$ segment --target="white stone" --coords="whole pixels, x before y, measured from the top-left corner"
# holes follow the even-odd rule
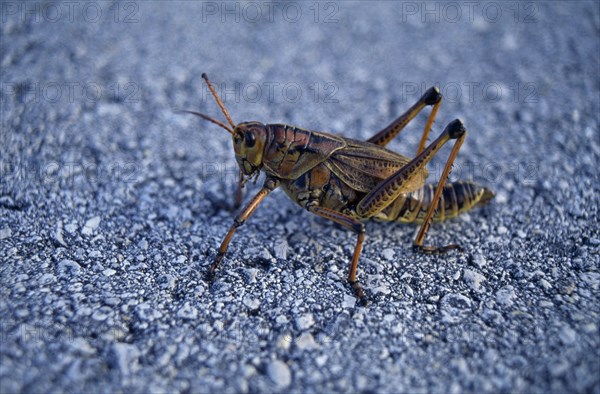
[[[256,299],[249,295],[246,295],[243,300],[243,304],[247,307],[252,310],[254,310],[258,309],[260,305],[260,301],[257,299]]]
[[[508,285],[503,287],[496,292],[496,302],[501,305],[507,307],[511,306],[514,302],[514,298],[516,298],[516,294],[513,286]]]
[[[309,313],[298,317],[295,321],[298,328],[298,329],[303,330],[307,329],[314,325],[314,319],[312,314]]]
[[[88,220],[87,220],[84,226],[81,231],[83,235],[91,235],[98,226],[99,226],[101,219],[99,216],[96,216],[92,218]]]
[[[342,303],[342,307],[345,308],[352,308],[354,307],[356,302],[356,298],[355,297],[350,295],[344,294],[344,298]]]
[[[5,227],[5,228],[0,229],[0,240],[6,239],[10,237],[11,237],[12,233],[11,229],[9,227]]]
[[[116,272],[116,270],[109,268],[104,270],[103,269],[103,274],[108,277],[113,276]]]
[[[283,388],[289,386],[291,383],[291,372],[288,366],[283,362],[279,360],[273,360],[267,367],[267,373],[270,378],[278,387]]]
[[[390,248],[385,248],[387,249],[383,249],[381,253],[384,259],[389,261],[393,260],[394,256],[395,256],[395,252],[394,250]]]
[[[302,333],[299,338],[295,341],[296,345],[299,349],[313,349],[318,347],[316,342],[315,341],[313,336],[309,333]]]
[[[463,279],[468,286],[474,291],[479,292],[482,290],[481,285],[485,281],[485,277],[477,272],[467,269],[463,270]]]

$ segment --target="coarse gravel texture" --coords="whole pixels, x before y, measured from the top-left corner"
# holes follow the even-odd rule
[[[0,392],[556,392],[600,392],[599,213],[600,7],[597,2],[432,3],[384,1],[328,3],[241,3],[154,2],[2,3],[1,50],[0,319]],[[469,132],[451,178],[472,179],[496,191],[493,204],[431,228],[427,240],[435,244],[460,243],[465,251],[432,256],[412,253],[415,225],[370,223],[358,273],[371,304],[359,307],[345,278],[356,236],[297,207],[280,190],[272,193],[237,233],[212,286],[204,276],[232,220],[236,170],[229,134],[213,124],[172,112],[174,108],[194,109],[224,119],[199,77],[205,71],[221,91],[234,121],[282,122],[365,140],[409,107],[427,87],[438,84],[446,98],[434,125],[433,136],[455,117],[463,119]],[[389,148],[409,155],[414,152],[427,115],[421,114]],[[445,148],[429,167],[435,181],[450,149]],[[246,188],[246,202],[259,185]]]

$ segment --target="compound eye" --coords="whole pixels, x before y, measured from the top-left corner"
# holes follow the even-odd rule
[[[246,131],[244,137],[245,141],[245,145],[250,148],[254,146],[256,141],[255,135],[250,131]]]

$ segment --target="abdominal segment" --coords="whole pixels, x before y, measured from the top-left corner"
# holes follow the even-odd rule
[[[457,217],[460,214],[468,211],[476,206],[486,204],[493,197],[493,193],[484,187],[474,183],[466,181],[445,184],[440,200],[433,216],[433,220],[437,222]],[[435,184],[428,184],[423,187],[413,192],[402,194],[391,204],[377,215],[376,214],[375,219],[386,221],[395,221],[403,223],[421,223],[423,220],[432,202],[436,188]]]

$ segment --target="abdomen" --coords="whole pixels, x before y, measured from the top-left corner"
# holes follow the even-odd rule
[[[484,205],[489,202],[494,195],[489,189],[474,183],[465,181],[446,183],[436,210],[433,216],[434,221],[441,221],[453,218],[479,205]],[[395,221],[405,223],[419,223],[423,221],[427,211],[431,204],[434,196],[436,185],[429,184],[413,192],[403,194],[375,217],[375,219],[387,221]]]

